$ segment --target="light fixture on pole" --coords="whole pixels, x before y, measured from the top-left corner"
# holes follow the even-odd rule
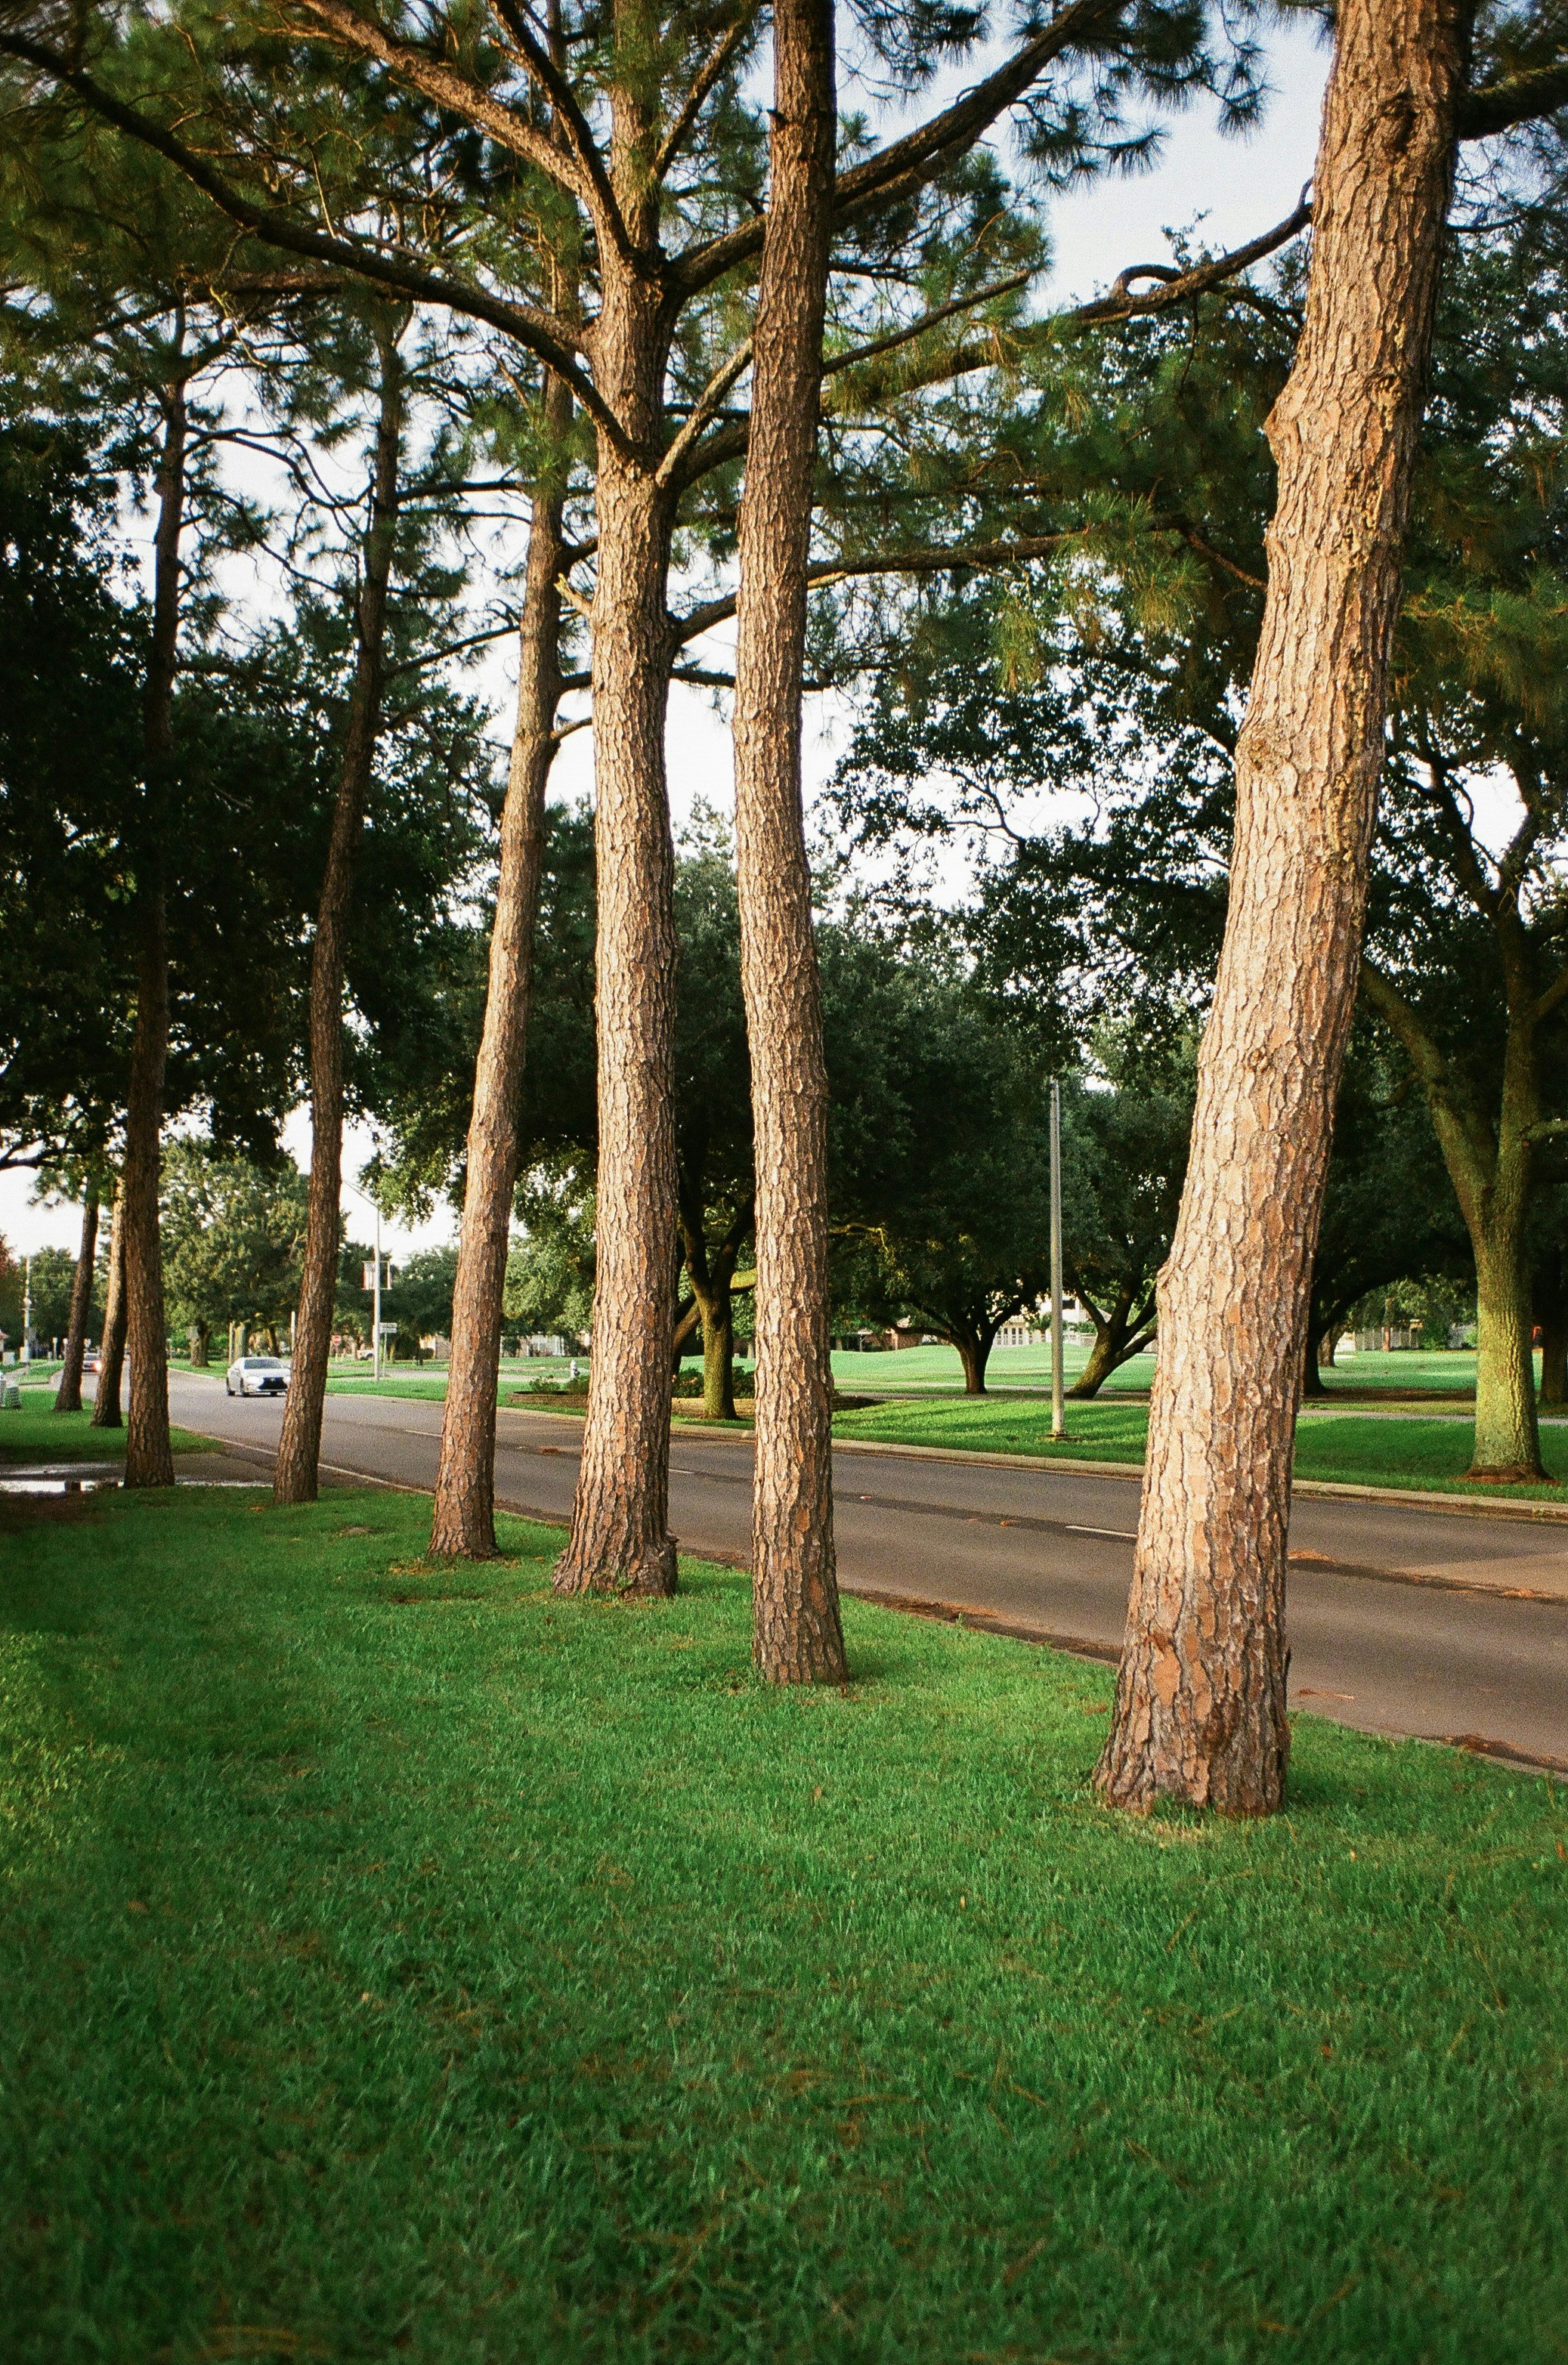
[[[1054,1075],[1050,1082],[1049,1126],[1051,1328],[1052,1349],[1052,1408],[1051,1433],[1053,1440],[1065,1437],[1064,1383],[1063,1362],[1061,1171],[1059,1082]]]

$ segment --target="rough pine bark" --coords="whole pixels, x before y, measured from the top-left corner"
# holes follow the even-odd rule
[[[1263,624],[1237,762],[1237,808],[1226,929],[1202,1052],[1190,1163],[1175,1239],[1158,1292],[1160,1344],[1129,1613],[1111,1733],[1095,1778],[1108,1802],[1145,1811],[1162,1795],[1243,1815],[1273,1811],[1282,1802],[1287,1773],[1285,1575],[1292,1454],[1316,1242],[1337,1092],[1356,994],[1401,558],[1465,61],[1465,14],[1458,0],[1342,0],[1315,179],[1315,237],[1305,318],[1294,369],[1268,424],[1279,473]]]
[[[99,1197],[96,1185],[89,1182],[84,1193],[80,1248],[73,1280],[62,1366],[54,1406],[55,1411],[80,1411],[82,1404],[81,1386],[87,1326],[90,1312],[99,1217]]]
[[[835,84],[832,0],[778,0],[773,11],[774,84],[768,206],[755,337],[751,421],[740,521],[734,748],[737,873],[742,976],[750,1055],[756,1174],[756,1436],[754,1519],[754,1663],[767,1681],[840,1682],[846,1678],[833,1527],[826,1171],[827,1082],[801,784],[801,719],[812,490],[834,179]]]
[[[117,1185],[112,1205],[104,1329],[100,1353],[100,1370],[95,1386],[94,1406],[90,1425],[98,1428],[122,1427],[122,1386],[126,1343],[126,1305],[124,1288],[124,1236],[121,1189]]]
[[[560,1591],[663,1597],[676,1589],[676,1541],[668,1533],[668,1429],[674,1312],[670,1279],[677,1235],[673,1035],[677,951],[664,736],[670,655],[664,600],[668,545],[668,501],[643,455],[654,448],[668,328],[660,292],[652,275],[607,255],[594,349],[596,380],[633,449],[600,432],[597,472],[598,571],[592,611],[597,907],[596,992],[598,1103],[597,1261],[588,1397],[571,1532],[552,1580]],[[651,246],[652,207],[644,187],[649,125],[627,95],[617,93],[610,168],[633,241]]]
[[[526,1056],[534,941],[543,852],[545,790],[554,749],[554,724],[560,696],[560,581],[565,555],[560,493],[541,488],[533,503],[521,628],[517,717],[501,826],[496,908],[490,944],[487,998],[466,1148],[466,1182],[454,1302],[451,1358],[434,1501],[431,1552],[441,1556],[483,1558],[494,1556],[494,1445],[505,1275],[518,1153],[518,1115]],[[564,383],[551,375],[544,398],[547,438],[559,450],[570,422],[571,400]]]
[[[343,988],[354,879],[381,717],[387,599],[396,543],[405,389],[397,336],[384,330],[377,336],[380,380],[369,520],[361,556],[354,674],[313,945],[308,1005],[312,1139],[305,1244],[291,1371],[274,1476],[274,1500],[281,1504],[315,1501],[318,1493],[319,1448],[340,1257],[343,1078]]]
[[[178,380],[164,389],[163,436],[157,475],[158,517],[154,539],[154,598],[144,711],[145,797],[143,836],[137,856],[137,998],[127,1098],[119,1205],[127,1350],[130,1365],[124,1485],[135,1488],[173,1486],[174,1476],[168,1416],[167,1353],[160,1223],[161,1142],[169,1025],[167,906],[164,874],[174,747],[173,715],[180,603],[180,542],[184,520],[187,403],[185,384]]]

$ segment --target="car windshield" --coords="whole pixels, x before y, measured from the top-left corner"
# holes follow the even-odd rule
[[[277,1371],[284,1368],[280,1361],[271,1358],[252,1358],[245,1361],[243,1368],[249,1371]]]

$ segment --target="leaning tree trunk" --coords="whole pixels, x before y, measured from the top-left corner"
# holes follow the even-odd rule
[[[94,1280],[99,1215],[99,1195],[95,1184],[89,1183],[85,1190],[79,1255],[74,1274],[63,1361],[54,1407],[59,1412],[77,1412],[82,1408],[81,1382]]]
[[[319,1449],[340,1259],[343,1077],[343,988],[354,879],[381,717],[387,599],[396,543],[405,389],[396,334],[379,333],[380,389],[368,526],[364,544],[356,623],[355,670],[313,946],[308,1006],[312,1138],[306,1232],[294,1350],[274,1476],[274,1500],[281,1504],[315,1501],[318,1493]]]
[[[543,856],[545,789],[554,750],[554,723],[560,695],[559,642],[564,549],[560,492],[538,491],[533,504],[520,643],[517,718],[500,834],[499,864],[484,1022],[466,1146],[466,1183],[454,1302],[451,1354],[430,1547],[434,1555],[487,1558],[494,1554],[494,1449],[504,1286],[518,1150],[518,1115],[526,1055],[534,937]],[[570,422],[571,397],[564,383],[551,375],[543,398],[551,467],[554,467]]]
[[[1149,1343],[1141,1337],[1150,1311],[1146,1302],[1137,1320],[1130,1318],[1131,1297],[1123,1292],[1106,1317],[1095,1316],[1095,1339],[1082,1373],[1066,1394],[1078,1401],[1094,1398],[1111,1374]],[[1081,1303],[1088,1305],[1081,1287],[1077,1293]]]
[[[571,1533],[552,1580],[560,1591],[664,1597],[676,1589],[676,1543],[668,1532],[669,1377],[673,1334],[671,1277],[677,1216],[673,1040],[677,947],[664,740],[669,659],[665,612],[667,526],[666,497],[644,468],[601,434],[597,481],[598,576],[592,612],[597,896],[596,996],[599,1141],[595,1286],[588,1397]],[[603,360],[599,383],[633,436],[653,433],[663,352],[656,289],[622,267],[608,267],[595,353]]]
[[[124,1286],[124,1254],[123,1200],[120,1186],[117,1185],[111,1207],[110,1244],[107,1263],[104,1330],[90,1426],[117,1429],[122,1426],[121,1396],[126,1342],[126,1305]]]
[[[1238,1813],[1268,1813],[1282,1803],[1288,1758],[1284,1591],[1292,1453],[1315,1248],[1337,1091],[1356,993],[1402,551],[1451,171],[1466,20],[1457,0],[1341,0],[1315,183],[1315,242],[1303,335],[1291,375],[1268,424],[1279,472],[1263,623],[1237,763],[1237,808],[1226,929],[1200,1062],[1191,1159],[1175,1239],[1159,1290],[1160,1343],[1128,1620],[1111,1733],[1095,1778],[1109,1802],[1145,1810],[1162,1794]]]
[[[174,689],[176,673],[187,407],[184,382],[167,389],[158,477],[159,510],[154,544],[154,600],[144,715],[147,812],[144,844],[139,851],[137,1003],[128,1090],[118,1221],[123,1232],[123,1290],[130,1375],[124,1484],[129,1487],[171,1487],[174,1482],[168,1410],[167,1353],[160,1223],[161,1142],[169,1026],[169,967],[165,864],[174,747]]]
[[[775,1682],[843,1681],[846,1674],[834,1543],[826,1181],[827,1078],[800,776],[808,547],[834,174],[835,86],[832,0],[776,0],[769,197],[754,349],[754,385],[739,539],[734,765],[741,960],[751,1067],[756,1176],[756,1432],[754,1527],[754,1659],[760,1675]]]

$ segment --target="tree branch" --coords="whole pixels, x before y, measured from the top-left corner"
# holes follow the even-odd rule
[[[1459,109],[1457,128],[1459,140],[1470,140],[1492,137],[1520,123],[1552,115],[1568,106],[1568,62],[1538,68],[1506,78],[1472,93]]]
[[[817,562],[806,570],[807,588],[823,588],[839,581],[883,574],[934,574],[959,568],[990,569],[1045,557],[1067,544],[1081,542],[1098,528],[1080,528],[1036,537],[1017,537],[997,542],[916,548]],[[678,646],[734,616],[737,595],[727,595],[669,621]]]
[[[729,392],[752,362],[753,340],[749,337],[716,369],[661,460],[655,476],[655,485],[663,491],[680,478],[683,464]]]
[[[1280,223],[1241,247],[1186,270],[1158,264],[1132,266],[1121,273],[1106,296],[1054,317],[1047,325],[1058,327],[1102,324],[1158,312],[1188,300],[1243,271],[1290,241],[1312,221],[1311,200],[1305,191],[1294,210]],[[1162,283],[1155,291],[1140,296],[1133,292],[1132,282],[1151,277]]]
[[[630,458],[633,446],[577,358],[582,331],[557,315],[502,299],[417,264],[335,235],[302,228],[274,209],[252,201],[174,134],[116,98],[68,59],[20,36],[0,32],[0,55],[13,56],[71,92],[103,120],[164,158],[232,220],[268,245],[347,270],[366,283],[484,321],[531,350],[566,381],[619,450]]]
[[[584,178],[596,227],[628,263],[639,259],[597,142],[566,76],[557,69],[518,0],[489,0],[493,9],[511,35],[521,57],[554,106],[559,125]]]
[[[373,18],[340,0],[293,0],[293,5],[320,21],[339,43],[393,69],[401,79],[487,133],[500,144],[531,163],[580,202],[587,197],[581,169],[539,130],[456,69],[431,58],[425,50],[387,32]]]
[[[651,174],[655,184],[662,183],[695,126],[705,101],[722,74],[756,17],[761,0],[747,0],[734,22],[712,46],[694,79],[686,98],[655,153]]]
[[[825,378],[902,346],[945,320],[992,298],[1026,287],[1035,272],[1027,268],[934,309],[899,330],[846,353],[825,359],[822,373]]]
[[[1126,13],[1128,0],[1074,0],[1002,65],[938,115],[837,178],[834,219],[840,224],[870,205],[895,196],[902,185],[916,185],[930,178],[950,153],[969,148],[1063,52],[1105,33]],[[766,223],[761,219],[719,236],[678,259],[672,269],[672,282],[682,297],[697,292],[760,250]]]
[[[1211,290],[1290,241],[1311,220],[1311,207],[1305,200],[1284,221],[1240,247],[1185,272],[1170,274],[1158,289],[1140,295],[1124,284],[1167,267],[1134,266],[1121,274],[1111,296],[1015,328],[1009,333],[1020,352],[1045,343],[1066,329],[1108,325],[1165,310]],[[992,329],[922,360],[893,391],[914,392],[998,364],[998,332]],[[823,365],[824,381],[905,345],[944,318],[1019,283],[1009,280],[933,313],[906,330],[847,355],[830,357]],[[749,433],[748,420],[726,428],[690,455],[678,481],[683,491],[713,468],[745,455]],[[853,401],[869,399],[867,388],[851,387],[836,399],[824,394],[825,415],[840,417]],[[1262,582],[1204,544],[1200,553],[1256,588],[1266,588]],[[1189,528],[1178,527],[1198,549]]]

